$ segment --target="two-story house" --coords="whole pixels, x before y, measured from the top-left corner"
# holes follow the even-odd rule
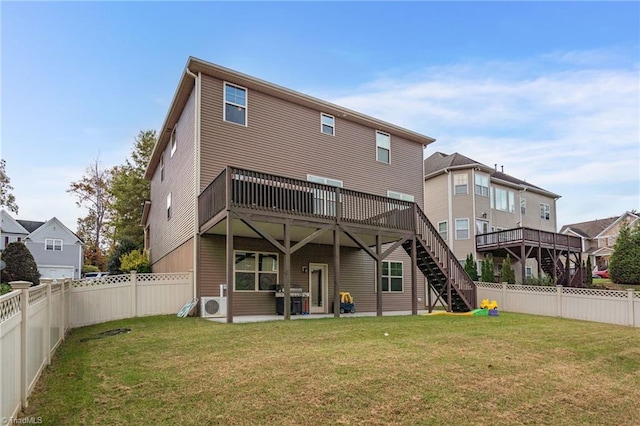
[[[631,212],[626,212],[621,215],[602,219],[564,225],[559,232],[563,234],[575,236],[582,240],[582,246],[583,256],[590,258],[592,267],[596,270],[604,270],[608,269],[610,259],[621,226],[625,223],[633,227],[640,217],[637,213]]]
[[[55,216],[46,222],[23,220],[16,220],[5,211],[0,210],[1,224],[0,249],[4,250],[9,243],[16,242],[24,243],[33,256],[42,278],[69,278],[80,279],[83,259],[83,241],[59,220]]]
[[[424,188],[425,212],[461,263],[465,262],[467,255],[472,254],[480,269],[480,262],[488,255],[493,256],[495,280],[499,279],[502,262],[508,253],[511,258],[518,282],[524,282],[527,278],[540,276],[543,272],[556,277],[561,282],[566,268],[570,268],[569,275],[575,275],[576,264],[580,265],[580,258],[576,256],[576,240],[557,235],[556,202],[559,195],[507,174],[502,169],[485,165],[458,153],[448,154],[437,152],[424,159]]]
[[[429,271],[454,310],[459,301],[467,310],[475,304],[473,285],[457,267],[449,267],[449,250],[442,241],[426,241],[437,237],[420,208],[423,204],[423,148],[434,142],[432,138],[310,96],[198,59],[189,57],[144,176],[151,181],[151,199],[145,205],[142,219],[153,272],[195,271],[194,296],[201,298],[218,297],[218,302],[226,304],[226,317],[230,323],[235,315],[275,314],[276,299],[282,295],[285,318],[296,308],[289,303],[297,293],[305,296],[303,312],[339,314],[340,292],[351,292],[358,310],[376,312],[411,309],[413,313],[425,300],[425,289],[416,275]]]

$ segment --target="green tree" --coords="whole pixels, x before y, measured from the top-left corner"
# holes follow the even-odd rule
[[[155,130],[140,131],[136,138],[131,155],[131,159],[127,159],[124,165],[116,166],[112,169],[112,180],[110,190],[112,201],[109,206],[114,235],[114,240],[118,241],[124,238],[134,240],[141,248],[144,243],[144,231],[140,225],[143,203],[150,198],[150,182],[143,177],[157,139]]]
[[[14,189],[10,184],[10,179],[6,173],[6,162],[3,158],[0,161],[0,207],[6,207],[8,210],[17,214],[18,212],[18,207],[15,200],[15,196],[10,192]]]
[[[122,238],[116,243],[107,263],[107,270],[111,275],[115,275],[125,273],[127,273],[131,270],[123,269],[121,267],[121,258],[125,255],[131,252],[142,248],[139,244],[130,238]]]
[[[87,210],[87,215],[77,221],[78,230],[77,234],[85,243],[85,262],[103,268],[105,255],[110,244],[109,235],[109,210],[112,198],[109,189],[111,182],[111,171],[103,168],[97,158],[86,170],[84,176],[79,180],[71,183],[67,191],[75,196],[77,206]]]
[[[130,271],[134,270],[140,273],[150,273],[151,269],[147,255],[140,250],[137,249],[123,255],[120,259],[121,263],[121,270],[126,271]]]
[[[467,273],[473,281],[477,281],[479,279],[477,269],[474,258],[472,253],[469,253],[466,258],[464,268]]]
[[[490,282],[490,283],[494,282],[494,266],[493,261],[491,257],[487,257],[482,261],[481,270],[481,280],[484,282]]]
[[[585,276],[585,283],[587,287],[591,287],[593,284],[593,278],[592,273],[593,267],[591,261],[591,257],[587,255],[586,267],[583,268]]]
[[[616,283],[623,284],[640,284],[640,224],[636,223],[633,227],[629,227],[628,223],[624,223],[619,232],[613,250],[609,264],[609,275],[611,280]]]
[[[503,259],[501,273],[500,278],[502,282],[506,282],[510,284],[515,284],[515,273],[511,264],[511,260],[509,254],[507,254],[507,257]]]
[[[5,249],[2,253],[2,259],[5,263],[5,267],[1,270],[0,282],[23,281],[28,281],[35,285],[40,284],[40,274],[38,271],[36,263],[31,253],[23,243],[19,242],[14,242],[7,245]]]

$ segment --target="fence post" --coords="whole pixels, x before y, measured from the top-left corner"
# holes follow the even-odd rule
[[[46,319],[44,330],[44,346],[46,350],[46,365],[51,365],[51,325],[52,307],[51,298],[52,300],[51,291],[51,285],[53,280],[49,278],[40,278],[40,284],[46,285],[47,306]]]
[[[137,271],[133,270],[131,272],[130,270],[131,292],[132,296],[131,299],[132,303],[131,307],[131,311],[132,317],[137,317],[137,275],[136,277]]]
[[[14,281],[9,283],[9,284],[13,290],[21,290],[20,301],[21,299],[21,323],[20,327],[21,332],[20,363],[20,391],[22,406],[24,408],[28,407],[27,402],[27,355],[28,309],[28,293],[32,283],[25,281]]]
[[[194,271],[193,269],[189,269],[188,271],[189,277],[189,281],[191,286],[193,290],[193,298],[196,298],[196,287],[194,281],[195,276],[194,275]],[[222,297],[222,293],[220,296]]]
[[[506,305],[507,284],[507,282],[502,282],[502,299],[500,309],[503,310],[507,310]]]
[[[633,327],[635,326],[635,322],[634,301],[634,289],[627,289],[628,293],[629,315],[629,325]]]
[[[562,318],[562,292],[563,286],[561,285],[557,285],[556,288],[557,289],[556,296],[556,311],[557,317]]]
[[[60,283],[61,299],[61,309],[60,313],[61,331],[61,341],[65,340],[66,321],[65,308],[66,305],[65,300],[65,286],[68,278],[64,278]]]

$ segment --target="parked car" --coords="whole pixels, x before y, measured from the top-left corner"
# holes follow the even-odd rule
[[[107,276],[108,274],[109,276],[109,272],[89,272],[85,274],[84,278],[90,280],[102,278]]]
[[[592,275],[593,278],[600,278],[607,279],[609,278],[608,269],[601,271],[594,271]]]

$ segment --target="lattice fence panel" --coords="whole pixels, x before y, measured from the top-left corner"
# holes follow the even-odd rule
[[[21,294],[10,295],[10,293],[3,297],[0,301],[0,322],[3,322],[8,319],[21,312]]]
[[[28,292],[28,302],[29,306],[33,305],[39,301],[45,299],[47,296],[47,290],[46,286],[41,288],[29,289]]]
[[[137,279],[139,283],[152,284],[156,283],[179,282],[185,282],[190,280],[190,273],[150,273],[148,274],[137,274]]]

